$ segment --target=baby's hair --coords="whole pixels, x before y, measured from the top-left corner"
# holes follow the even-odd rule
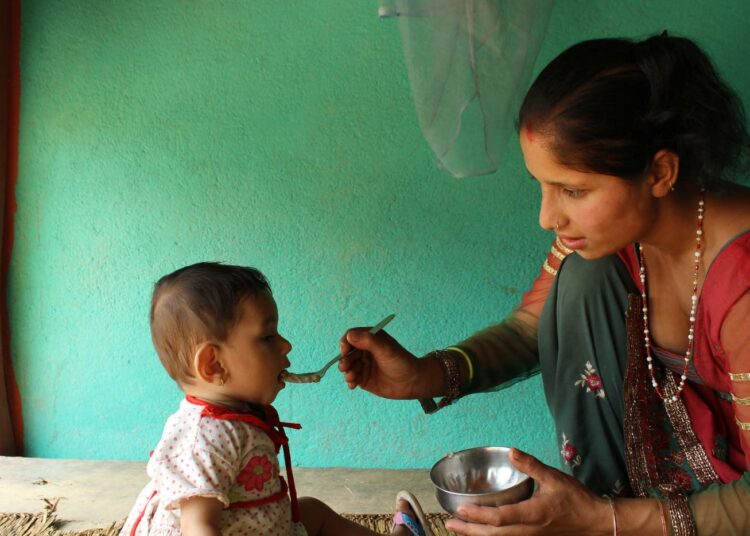
[[[612,175],[627,179],[639,179],[649,168],[657,151],[668,148],[680,157],[679,178],[683,184],[693,183],[710,190],[720,190],[724,182],[746,168],[750,141],[746,128],[744,110],[738,97],[719,76],[707,55],[692,41],[686,38],[668,36],[666,32],[639,42],[626,39],[600,39],[581,42],[564,51],[541,72],[527,94],[519,114],[518,126],[540,133],[560,163],[578,170]]]
[[[230,331],[241,319],[243,301],[263,293],[271,295],[271,289],[264,275],[255,268],[230,265],[213,262],[201,262],[180,269],[161,278],[154,287],[150,315],[150,321],[152,340],[160,360],[171,377],[180,384],[190,383],[194,377],[192,370],[192,361],[198,345],[208,341],[224,342]]]

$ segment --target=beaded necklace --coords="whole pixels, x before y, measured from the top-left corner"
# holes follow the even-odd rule
[[[646,359],[652,385],[659,397],[666,402],[676,402],[683,389],[687,378],[687,373],[694,349],[694,332],[698,299],[698,286],[699,270],[703,252],[702,243],[705,195],[705,191],[702,189],[698,206],[698,213],[696,235],[696,246],[694,254],[694,266],[688,339],[688,343],[684,358],[684,366],[676,392],[672,395],[665,396],[657,382],[654,371],[648,317],[648,305],[645,260],[643,245],[639,244],[641,295],[643,303],[643,309],[644,340],[646,355]]]

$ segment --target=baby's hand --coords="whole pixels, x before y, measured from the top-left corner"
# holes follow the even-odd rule
[[[221,536],[221,513],[224,508],[223,503],[216,498],[196,496],[184,500],[180,502],[181,533],[185,536]]]

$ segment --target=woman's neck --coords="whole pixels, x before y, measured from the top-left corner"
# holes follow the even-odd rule
[[[657,212],[654,222],[649,231],[640,241],[647,250],[673,260],[681,259],[688,255],[692,256],[696,246],[696,232],[698,220],[698,205],[702,195],[699,189],[692,189],[684,192],[676,191],[659,201],[654,208]],[[707,206],[707,212],[711,209]]]

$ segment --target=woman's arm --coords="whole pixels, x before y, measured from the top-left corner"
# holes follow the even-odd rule
[[[221,536],[221,513],[224,507],[222,502],[214,498],[197,496],[189,498],[180,502],[180,525],[181,531],[184,536]]]
[[[739,427],[739,433],[741,446],[745,454],[746,470],[750,471],[750,292],[747,293],[735,303],[725,317],[720,334],[721,345],[727,358],[731,382],[731,389],[734,401],[735,425]],[[724,534],[731,535],[750,534],[750,472],[746,472],[738,481],[723,485],[714,485],[703,491],[693,494],[690,499],[690,505],[699,534]]]
[[[523,294],[520,306],[513,311],[506,319],[475,334],[471,337],[447,349],[460,372],[460,382],[459,396],[494,389],[507,387],[540,371],[537,340],[537,323],[558,271],[564,259],[571,251],[556,240],[547,256],[536,279],[529,290]]]
[[[537,371],[538,363],[536,336],[536,324],[559,267],[569,250],[565,251],[554,244],[536,280],[523,297],[521,305],[504,321],[481,331],[451,348],[431,353],[418,359],[385,332],[373,336],[364,328],[356,328],[348,331],[341,340],[341,351],[343,355],[355,348],[363,351],[339,362],[339,368],[350,388],[360,387],[382,397],[396,399],[410,399],[431,398],[448,394],[448,380],[445,359],[450,360],[457,371],[459,389],[458,396],[511,384],[513,380],[527,377]]]

